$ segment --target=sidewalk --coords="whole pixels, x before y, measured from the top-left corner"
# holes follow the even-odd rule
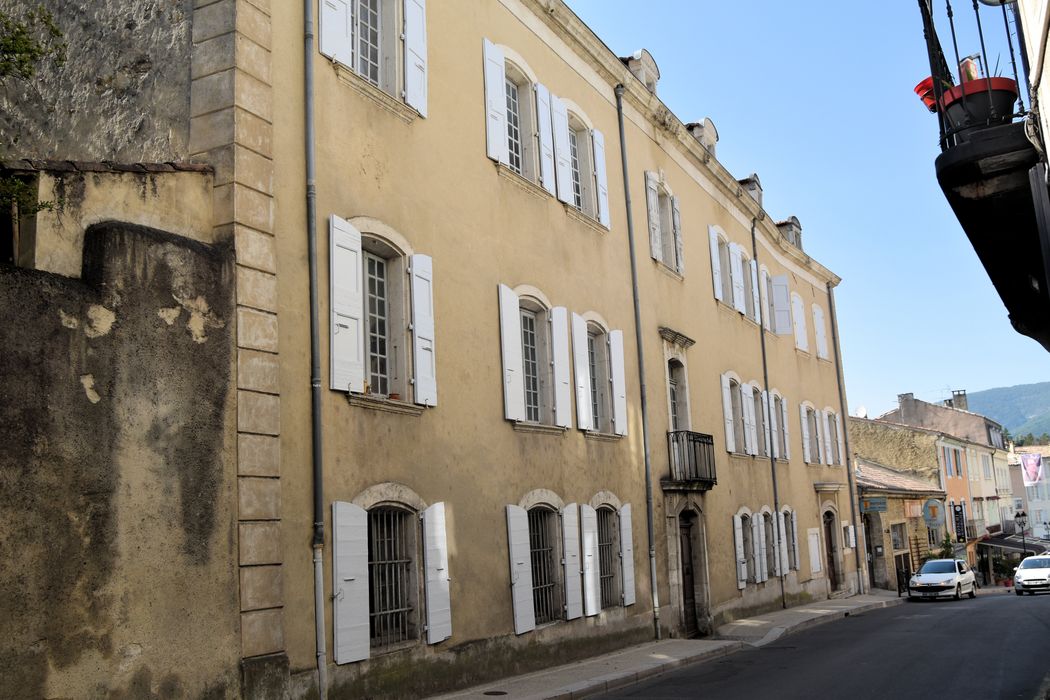
[[[651,642],[597,657],[487,684],[440,696],[440,700],[484,700],[494,695],[514,700],[571,699],[584,697],[619,688],[680,667],[727,655],[748,646],[763,646],[784,635],[850,615],[903,603],[906,599],[897,597],[895,593],[878,590],[869,594],[819,602],[739,620],[720,626],[714,638],[698,640],[671,639]]]

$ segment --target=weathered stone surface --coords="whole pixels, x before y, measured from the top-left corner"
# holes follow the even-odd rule
[[[278,348],[277,325],[277,319],[275,315],[241,307],[238,311],[238,345],[243,348],[255,349],[272,352],[276,352]]]
[[[280,475],[280,443],[277,437],[247,434],[239,434],[238,439],[238,473],[242,475],[275,477]]]
[[[278,565],[242,567],[240,573],[241,607],[242,611],[280,607],[283,603],[283,577],[282,566]]]
[[[243,349],[238,352],[238,388],[269,393],[277,393],[279,389],[279,367],[278,356],[274,354]]]
[[[267,311],[277,312],[277,303],[276,276],[269,273],[257,271],[247,267],[239,266],[237,282],[238,302],[239,304]]]
[[[41,5],[52,11],[67,47],[67,60],[60,66],[48,61],[41,62],[31,83],[9,80],[5,84],[6,94],[0,114],[0,150],[7,156],[43,158],[59,157],[85,161],[118,160],[127,162],[183,160],[188,155],[192,0],[95,0],[73,4],[65,0],[38,0],[32,3],[1,0],[0,8],[17,16],[26,7]]]
[[[278,609],[245,612],[241,614],[242,656],[250,657],[282,651],[284,647],[283,624],[283,609]]]
[[[238,430],[257,434],[280,435],[280,400],[278,396],[249,391],[239,390],[237,399],[238,403]]]
[[[272,564],[278,564],[282,563],[280,526],[280,522],[245,522],[239,524],[239,547],[240,565],[245,566]]]
[[[280,518],[281,512],[281,493],[279,480],[270,478],[239,477],[238,484],[239,517],[243,520],[275,520]]]

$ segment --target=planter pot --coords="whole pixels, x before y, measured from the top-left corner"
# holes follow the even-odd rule
[[[950,88],[943,93],[941,103],[952,129],[963,130],[980,126],[1003,124],[1011,121],[1018,92],[1016,82],[1007,78],[985,78],[965,82]],[[932,80],[930,86],[932,92]]]
[[[934,81],[932,77],[928,77],[914,87],[914,92],[918,95],[924,104],[930,112],[936,112],[936,101],[934,93]]]

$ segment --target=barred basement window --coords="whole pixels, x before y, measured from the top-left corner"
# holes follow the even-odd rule
[[[536,624],[552,622],[559,618],[561,613],[561,601],[555,545],[557,538],[557,515],[552,511],[543,507],[537,507],[528,511],[534,611]]]
[[[393,507],[380,507],[368,511],[368,555],[370,614],[370,643],[372,648],[385,647],[418,638],[417,612],[418,586],[416,579],[416,541],[413,513]]]
[[[598,531],[599,565],[601,600],[601,608],[606,608],[620,605],[619,587],[616,577],[618,566],[619,551],[615,511],[607,507],[603,507],[596,510]]]

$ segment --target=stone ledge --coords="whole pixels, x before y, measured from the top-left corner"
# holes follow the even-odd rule
[[[518,432],[540,434],[546,434],[560,436],[567,432],[568,428],[552,425],[543,424],[518,421],[513,421],[513,429]]]
[[[371,395],[348,393],[347,398],[350,405],[372,410],[410,416],[420,416],[426,411],[426,407],[413,404],[398,400],[393,400]]]
[[[407,124],[411,123],[420,116],[417,111],[400,100],[381,89],[373,85],[351,69],[334,61],[329,61],[338,78],[345,84],[378,106],[390,112]]]

